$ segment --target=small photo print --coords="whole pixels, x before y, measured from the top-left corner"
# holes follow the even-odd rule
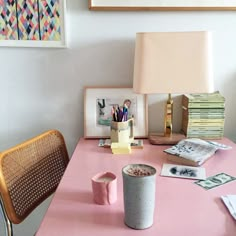
[[[206,177],[205,168],[199,167],[186,166],[182,165],[168,164],[163,164],[162,170],[161,173],[162,176],[175,177],[179,178],[198,179],[202,180],[206,179]]]

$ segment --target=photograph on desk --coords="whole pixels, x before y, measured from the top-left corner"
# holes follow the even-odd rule
[[[180,178],[195,179],[204,180],[206,179],[206,175],[205,168],[199,167],[186,166],[182,165],[170,164],[163,164],[163,166],[161,172],[161,176],[174,177]]]
[[[96,113],[96,119],[97,125],[108,126],[110,126],[112,120],[119,122],[123,121],[127,121],[129,119],[137,117],[137,101],[136,97],[134,98],[111,98],[103,96],[96,98],[97,102],[96,101],[97,106]],[[113,116],[115,117],[117,118],[113,118]]]
[[[118,121],[116,122],[126,121],[132,118],[134,121],[134,138],[146,138],[148,134],[147,115],[147,102],[146,95],[140,94],[135,94],[132,88],[110,87],[86,87],[84,90],[84,138],[109,138],[110,132],[111,121]]]

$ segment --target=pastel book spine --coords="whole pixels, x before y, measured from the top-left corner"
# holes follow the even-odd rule
[[[220,114],[218,115],[222,114],[221,115],[225,113],[225,108],[189,108],[183,105],[182,106],[183,110],[186,110],[186,113],[189,114],[202,114],[206,115],[211,114]]]
[[[223,127],[224,125],[224,121],[218,122],[195,122],[183,121],[183,124],[187,124],[189,126],[196,127],[194,126],[199,127],[199,126],[203,127],[209,127],[207,126],[212,127]]]
[[[185,134],[191,134],[189,133],[197,134],[195,133],[202,134],[217,134],[222,135],[224,132],[224,127],[222,126],[223,127],[211,126],[193,126],[195,127],[189,126],[182,126],[182,129]]]
[[[187,103],[183,101],[182,104],[184,107],[189,108],[225,108],[225,103],[223,102],[217,102],[219,103],[213,102],[215,103],[211,102],[201,102],[195,103],[193,102]]]
[[[190,124],[201,123],[205,124],[203,123],[212,124],[216,124],[214,123],[220,124],[224,124],[224,120],[225,122],[224,118],[220,119],[191,119],[187,118],[186,121]]]
[[[184,94],[182,98],[182,103],[184,107],[189,108],[224,108],[225,106],[225,98],[218,93],[220,92],[214,92],[216,93],[202,94]]]
[[[219,140],[223,138],[223,135],[214,135],[206,134],[208,135],[203,135],[195,134],[197,135],[191,134],[187,134],[186,137],[189,138],[198,138],[206,140]]]
[[[184,100],[189,103],[190,102],[217,102],[215,103],[220,102],[225,102],[225,98],[219,93],[219,91],[212,93],[205,93],[189,94],[184,94],[183,97]]]
[[[219,133],[223,133],[224,129],[223,127],[218,127],[220,128],[216,127],[187,127],[186,129],[187,133],[212,133],[216,132]]]
[[[188,135],[197,135],[201,136],[199,135],[208,136],[222,136],[224,132],[222,131],[196,131],[198,132],[194,131],[196,132],[192,131],[187,132]]]
[[[184,118],[189,120],[196,119],[224,119],[225,117],[225,113],[223,112],[219,113],[213,112],[212,113],[210,109],[208,112],[190,112],[186,109],[187,110],[183,109],[182,112],[183,119]]]

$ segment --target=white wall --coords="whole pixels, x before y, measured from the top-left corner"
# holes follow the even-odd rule
[[[182,31],[209,30],[213,32],[214,73],[215,83],[215,88],[220,91],[226,98],[226,113],[225,136],[236,140],[235,125],[236,113],[234,109],[234,99],[236,88],[236,29],[236,12],[157,12],[92,12],[88,10],[87,1],[73,0],[67,0],[67,28],[69,48],[65,49],[0,48],[0,66],[1,70],[0,79],[0,112],[1,116],[0,123],[0,151],[48,129],[54,128],[58,129],[63,133],[71,155],[78,140],[83,134],[83,87],[92,85],[101,86],[132,86],[133,63],[135,36],[136,32],[145,31]],[[161,131],[163,126],[162,113],[164,96],[149,96],[149,131]],[[40,219],[40,213],[34,215],[32,221],[36,226],[26,223],[16,229],[16,235],[28,236],[21,230],[28,226],[33,233]],[[179,130],[181,118],[179,96],[177,100],[175,111],[175,130]]]

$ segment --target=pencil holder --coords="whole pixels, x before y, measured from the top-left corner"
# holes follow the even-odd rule
[[[132,142],[134,139],[134,119],[132,118],[128,120],[123,122],[118,122],[112,121],[111,124],[111,129],[110,134],[111,142],[126,143]]]

